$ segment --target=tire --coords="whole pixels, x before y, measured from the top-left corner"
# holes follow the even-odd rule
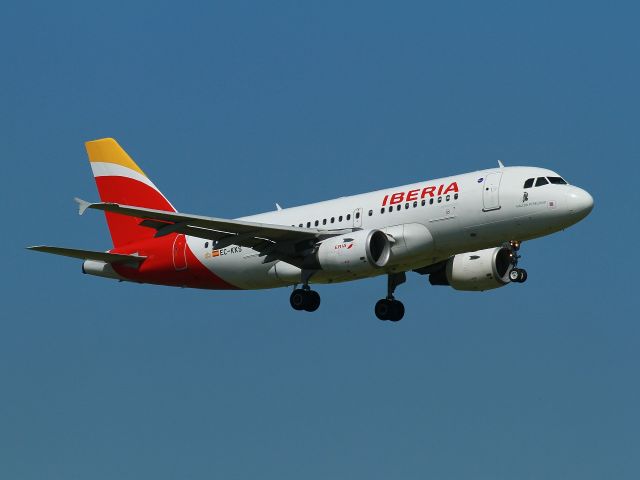
[[[380,320],[384,321],[389,320],[392,312],[391,303],[388,299],[380,299],[376,304],[374,310],[376,317]]]
[[[292,293],[290,297],[290,303],[293,309],[298,311],[303,310],[305,302],[306,295],[304,290],[300,289],[295,289]]]
[[[399,321],[404,317],[405,309],[405,308],[402,302],[395,300],[392,301],[391,310],[391,316],[390,320],[394,322],[398,322]]]
[[[519,281],[520,283],[524,283],[527,280],[528,276],[527,271],[523,269],[521,269],[520,272],[520,277]]]
[[[315,291],[306,291],[305,293],[306,295],[304,309],[308,312],[312,312],[318,309],[320,305],[320,300],[321,302],[320,295]]]
[[[511,282],[520,283],[521,274],[521,270],[517,268],[513,268],[509,273],[509,278]]]

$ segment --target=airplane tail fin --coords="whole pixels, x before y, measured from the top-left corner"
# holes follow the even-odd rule
[[[113,138],[105,138],[86,142],[85,145],[101,201],[174,212],[175,209],[154,184]],[[114,246],[116,247],[153,237],[156,232],[152,229],[140,226],[140,219],[109,212],[105,212],[107,222]]]

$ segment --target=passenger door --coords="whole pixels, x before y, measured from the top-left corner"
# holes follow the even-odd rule
[[[362,208],[358,208],[354,210],[353,217],[353,225],[356,229],[362,227]]]
[[[502,172],[491,172],[485,178],[483,192],[483,211],[490,211],[500,209],[499,190],[502,174]]]
[[[186,248],[186,239],[184,234],[178,234],[174,240],[173,245],[172,254],[174,267],[176,271],[179,271],[187,269]]]

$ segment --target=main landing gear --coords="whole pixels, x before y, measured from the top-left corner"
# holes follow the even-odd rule
[[[296,310],[306,310],[304,311],[312,312],[318,309],[320,305],[320,297],[318,293],[310,289],[308,285],[300,289],[295,289],[290,296],[290,305]]]
[[[302,310],[312,312],[318,309],[320,305],[320,295],[315,291],[311,290],[308,283],[314,272],[309,270],[304,270],[302,274],[303,286],[302,288],[295,288],[290,297],[290,303],[293,308],[298,311]]]
[[[528,277],[527,270],[517,267],[518,261],[521,257],[518,253],[521,245],[521,241],[510,241],[509,244],[512,252],[513,262],[513,267],[509,274],[509,281],[516,283],[524,283]]]
[[[395,299],[393,295],[397,286],[398,286],[406,281],[406,276],[404,272],[401,273],[388,274],[388,290],[387,297],[378,301],[375,306],[375,313],[378,319],[385,321],[386,320],[395,322],[399,321],[403,318],[405,310],[403,303]]]

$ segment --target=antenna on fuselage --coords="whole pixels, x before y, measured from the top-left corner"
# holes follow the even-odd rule
[[[498,160],[499,169],[500,168],[504,168],[504,165],[501,160]]]
[[[278,211],[282,210],[282,208],[276,201],[275,205]]]

